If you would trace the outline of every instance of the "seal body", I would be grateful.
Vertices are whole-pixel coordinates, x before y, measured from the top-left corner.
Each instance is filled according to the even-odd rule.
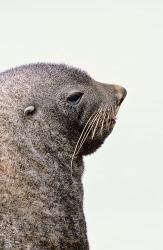
[[[0,74],[0,146],[0,249],[7,250],[62,250],[89,249],[85,219],[83,211],[83,195],[82,176],[84,168],[83,163],[83,155],[92,153],[100,146],[111,132],[115,123],[115,116],[121,103],[126,95],[126,90],[119,86],[99,83],[94,80],[86,73],[78,69],[61,64],[48,64],[41,63],[21,66],[7,71]]]

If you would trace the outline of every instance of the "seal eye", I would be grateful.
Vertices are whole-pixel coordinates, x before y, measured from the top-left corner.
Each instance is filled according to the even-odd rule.
[[[67,101],[72,104],[75,105],[77,105],[80,101],[83,94],[84,93],[78,92],[74,92],[74,93],[67,97]]]

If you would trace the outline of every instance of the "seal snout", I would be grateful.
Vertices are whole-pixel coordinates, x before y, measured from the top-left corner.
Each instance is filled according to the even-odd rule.
[[[117,104],[119,107],[125,98],[127,94],[127,92],[125,88],[119,85],[114,85],[115,91],[116,91],[115,95],[117,99]]]

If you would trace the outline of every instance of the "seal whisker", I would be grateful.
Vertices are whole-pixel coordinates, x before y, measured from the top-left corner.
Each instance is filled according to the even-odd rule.
[[[101,135],[102,135],[104,123],[106,118],[106,112],[108,108],[107,104],[103,109],[104,111],[103,118],[102,118],[101,131]]]
[[[113,115],[115,118],[116,114],[116,105],[114,105],[113,108]]]
[[[108,120],[108,129],[109,129],[111,124],[112,110],[112,106],[109,107]]]
[[[102,113],[103,108],[101,108],[99,114],[98,119],[95,125],[92,135],[92,139],[93,139],[98,126]]]
[[[111,121],[110,116],[111,118],[111,106],[109,106],[108,109],[107,124],[107,128],[109,129]]]
[[[113,104],[112,109],[112,118],[116,117],[115,116],[115,106]]]
[[[87,125],[88,127],[91,120],[91,119],[95,118],[94,117],[97,113],[97,111],[95,111],[90,117],[84,127],[79,138],[77,142],[72,156],[71,163],[71,169],[72,171],[72,166],[73,160],[77,150],[79,144],[84,134],[86,129],[87,129]]]
[[[105,106],[102,107],[102,112],[99,120],[99,124],[101,127],[102,124],[104,112],[103,114],[104,111],[104,108]],[[102,134],[99,132],[102,130],[97,131],[100,133],[98,134]]]
[[[109,124],[108,123],[110,129],[110,125],[112,124],[112,119],[114,116],[114,110],[113,106],[110,106],[110,111]]]
[[[81,141],[78,149],[76,153],[77,155],[83,145],[89,134],[93,127],[93,126],[97,119],[99,114],[99,110],[89,125],[82,138],[82,141]]]

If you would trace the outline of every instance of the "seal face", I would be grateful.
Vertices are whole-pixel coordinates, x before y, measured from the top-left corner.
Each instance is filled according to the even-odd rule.
[[[21,66],[7,71],[0,74],[0,115],[1,119],[0,128],[0,209],[0,249],[30,249],[34,250],[49,249],[89,249],[86,231],[86,226],[83,211],[83,191],[81,179],[83,171],[83,156],[94,152],[104,141],[112,131],[116,123],[116,116],[120,106],[126,95],[126,91],[122,86],[101,83],[94,80],[84,71],[62,64],[48,64],[40,63]]]

